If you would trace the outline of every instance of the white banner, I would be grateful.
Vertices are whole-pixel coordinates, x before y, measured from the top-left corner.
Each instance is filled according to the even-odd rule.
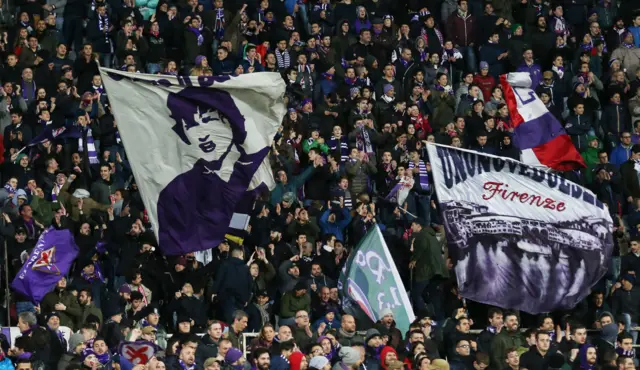
[[[101,68],[102,77],[130,163],[161,248],[165,254],[178,255],[214,247],[223,239],[232,218],[235,205],[251,190],[263,184],[270,189],[276,186],[266,157],[285,112],[284,98],[285,84],[278,73],[259,73],[237,77],[219,76],[192,77],[136,74]]]
[[[571,308],[587,295],[590,288],[607,272],[613,247],[612,230],[613,224],[607,209],[592,192],[553,173],[512,160],[446,146],[429,144],[427,148],[448,242],[450,255],[455,261],[459,290],[462,296],[483,303],[535,313]]]

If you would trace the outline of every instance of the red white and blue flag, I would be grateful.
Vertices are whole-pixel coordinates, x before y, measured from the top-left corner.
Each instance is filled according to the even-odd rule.
[[[501,84],[504,92],[505,100],[508,106],[514,130],[514,145],[522,151],[521,161],[534,166],[542,165],[558,171],[568,171],[586,167],[583,159],[572,143],[571,139],[557,119],[547,109],[544,104],[530,87],[531,81],[529,74],[521,72],[501,76]]]

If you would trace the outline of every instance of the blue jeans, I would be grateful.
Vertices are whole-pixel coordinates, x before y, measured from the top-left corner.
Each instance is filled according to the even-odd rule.
[[[417,214],[418,217],[422,218],[425,224],[424,226],[430,226],[431,213],[431,209],[430,205],[431,195],[420,195],[416,194],[415,198],[416,202]]]
[[[477,72],[478,68],[478,64],[473,47],[469,46],[465,47],[460,47],[459,50],[463,56],[463,57],[465,64],[466,70],[469,72],[473,72],[473,73]]]
[[[100,56],[99,58],[101,66],[108,68],[112,68],[113,62],[113,54],[109,53],[105,53],[107,54],[100,54]]]
[[[298,3],[299,9],[298,13],[300,16],[303,23],[304,28],[307,33],[310,33],[310,26],[308,16],[308,10],[306,4],[302,3]]]
[[[73,47],[74,52],[79,53],[82,49],[82,43],[83,39],[82,35],[83,31],[83,22],[82,18],[75,18],[65,18],[63,25],[63,34],[65,42],[70,50]]]
[[[148,63],[146,67],[146,69],[147,73],[152,74],[156,74],[160,72],[161,70],[161,65],[158,63]]]

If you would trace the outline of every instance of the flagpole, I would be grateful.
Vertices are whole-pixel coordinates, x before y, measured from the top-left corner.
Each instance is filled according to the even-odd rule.
[[[10,299],[9,276],[8,259],[7,242],[5,238],[4,245],[4,257],[5,276],[6,288],[5,288],[7,317],[7,326],[10,327],[10,310],[10,305],[11,301]]]
[[[413,214],[401,207],[399,207],[397,208],[409,215],[415,218],[417,218],[419,217]]]

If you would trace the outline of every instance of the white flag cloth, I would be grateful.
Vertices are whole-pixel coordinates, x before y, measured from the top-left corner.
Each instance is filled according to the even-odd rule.
[[[271,190],[275,185],[272,173],[266,157],[286,109],[284,102],[285,83],[278,73],[258,73],[235,77],[221,76],[193,77],[137,74],[102,68],[100,71],[126,152],[161,249],[165,255],[178,255],[215,247],[223,239],[231,220],[235,205],[262,184]]]

